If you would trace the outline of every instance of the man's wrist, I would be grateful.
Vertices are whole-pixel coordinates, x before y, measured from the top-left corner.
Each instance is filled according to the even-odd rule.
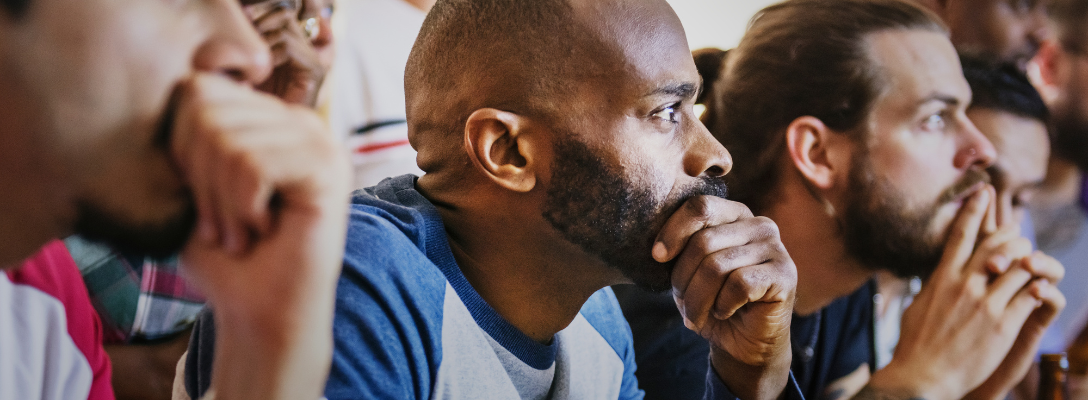
[[[744,399],[778,399],[788,385],[792,356],[788,346],[781,352],[768,359],[766,365],[750,365],[740,361],[724,350],[712,345],[710,357],[711,365],[717,376],[736,397]]]
[[[854,398],[867,399],[927,399],[931,400],[947,398],[958,398],[963,396],[946,396],[954,391],[949,388],[942,387],[941,383],[925,379],[925,374],[910,370],[898,363],[893,359],[891,363],[874,374],[865,388],[870,392],[866,395],[883,397],[860,397],[864,391]]]
[[[292,307],[292,311],[278,318],[273,318],[222,312],[217,308],[215,312],[216,332],[216,354],[213,369],[212,385],[223,398],[279,399],[318,398],[322,393],[332,354],[332,305],[316,303],[308,307]]]

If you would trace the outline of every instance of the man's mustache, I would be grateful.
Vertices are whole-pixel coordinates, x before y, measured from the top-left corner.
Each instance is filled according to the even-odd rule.
[[[939,205],[943,205],[959,198],[968,191],[980,182],[989,184],[991,181],[990,176],[983,170],[976,168],[970,168],[961,179],[943,191],[937,203]]]

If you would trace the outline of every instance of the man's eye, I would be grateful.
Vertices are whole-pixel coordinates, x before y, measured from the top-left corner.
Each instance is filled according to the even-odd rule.
[[[671,123],[678,123],[678,113],[676,110],[676,106],[670,106],[654,114],[653,117],[662,119],[667,121]]]
[[[941,114],[935,114],[928,117],[923,123],[923,129],[930,131],[943,131],[946,126],[945,117]]]

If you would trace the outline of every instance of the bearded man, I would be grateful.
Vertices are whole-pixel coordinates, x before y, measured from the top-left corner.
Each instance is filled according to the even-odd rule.
[[[995,148],[965,115],[972,96],[947,31],[936,16],[909,3],[892,0],[792,0],[766,8],[755,17],[740,45],[730,52],[717,82],[709,83],[707,126],[733,153],[737,167],[727,178],[733,197],[780,225],[783,241],[798,267],[799,285],[791,332],[794,352],[793,371],[806,398],[995,398],[1008,391],[1027,371],[1045,328],[1065,303],[1055,286],[1064,271],[1054,259],[1033,251],[1014,224],[998,225],[994,189],[986,184],[986,168],[995,162]],[[905,314],[899,343],[888,366],[877,371],[873,335],[875,285],[871,280],[878,270],[928,280]]]
[[[424,175],[395,177],[355,195],[343,274],[337,291],[336,352],[326,393],[327,398],[640,399],[629,330],[609,285],[632,282],[656,291],[672,288],[690,327],[710,341],[708,395],[718,398],[770,399],[799,393],[789,380],[789,326],[796,272],[771,220],[752,216],[743,205],[725,200],[722,178],[733,166],[727,152],[695,117],[693,106],[700,81],[678,18],[664,0],[439,0],[428,15],[406,69],[407,113],[411,139]]]

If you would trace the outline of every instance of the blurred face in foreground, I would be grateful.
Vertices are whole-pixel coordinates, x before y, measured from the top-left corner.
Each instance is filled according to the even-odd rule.
[[[270,71],[268,50],[242,12],[237,0],[33,0],[23,15],[5,14],[0,21],[0,101],[4,101],[4,146],[0,146],[0,213],[3,217],[4,255],[27,254],[48,239],[71,233],[73,228],[90,238],[102,239],[122,248],[160,254],[176,251],[187,239],[194,219],[193,204],[166,149],[172,124],[171,96],[178,83],[200,72],[221,74],[252,84],[262,81]]]

